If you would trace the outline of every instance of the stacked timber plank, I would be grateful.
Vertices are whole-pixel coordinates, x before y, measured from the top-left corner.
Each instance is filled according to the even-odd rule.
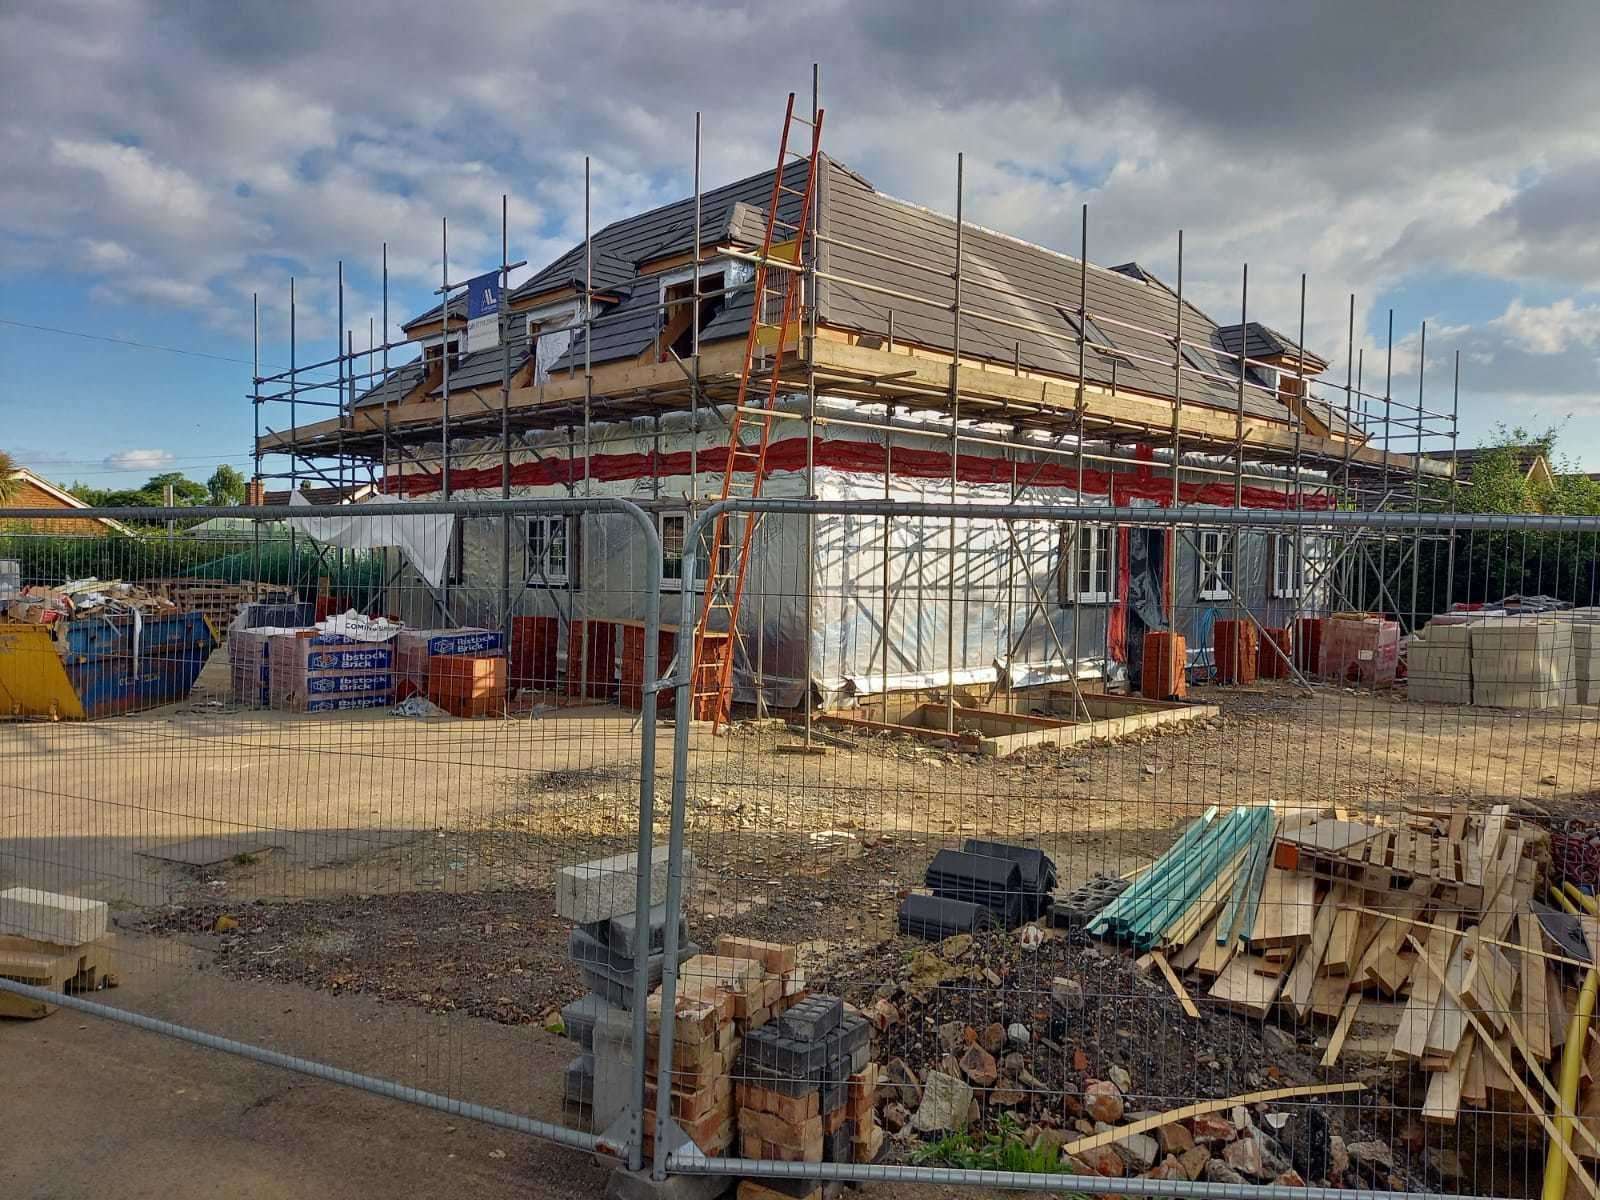
[[[1567,1033],[1567,1015],[1600,947],[1600,917],[1571,884],[1547,907],[1537,899],[1549,859],[1549,834],[1501,805],[1482,813],[1427,809],[1360,821],[1342,812],[1282,815],[1263,809],[1208,810],[1089,925],[1091,933],[1148,952],[1189,1009],[1191,990],[1222,1006],[1261,1019],[1331,1022],[1322,1063],[1330,1068],[1355,1049],[1426,1073],[1425,1120],[1453,1124],[1464,1110],[1527,1111],[1544,1123],[1557,1111],[1551,1065]],[[1600,1141],[1574,1149],[1600,1156]]]
[[[117,986],[113,961],[113,938],[108,932],[109,907],[103,902],[20,887],[0,891],[0,977],[49,992],[65,994]],[[59,1006],[0,990],[0,1017],[41,1018],[53,1012]]]

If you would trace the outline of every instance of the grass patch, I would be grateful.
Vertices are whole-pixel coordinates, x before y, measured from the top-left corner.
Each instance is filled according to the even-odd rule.
[[[1031,1148],[1025,1141],[1023,1129],[1013,1115],[1001,1115],[993,1131],[976,1133],[952,1133],[920,1147],[911,1157],[914,1165],[933,1165],[1026,1173],[1070,1173],[1071,1169],[1055,1151]]]

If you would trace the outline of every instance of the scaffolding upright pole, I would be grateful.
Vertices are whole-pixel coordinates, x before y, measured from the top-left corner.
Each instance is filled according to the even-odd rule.
[[[450,322],[449,318],[450,290],[448,263],[448,237],[447,218],[441,218],[441,351],[442,377],[441,436],[441,497],[447,501],[451,498],[450,393],[450,371],[451,359],[449,341]],[[464,537],[464,530],[458,529],[457,539]],[[449,576],[447,572],[445,586],[448,590]]]
[[[291,500],[298,489],[298,467],[299,463],[297,421],[297,302],[295,277],[291,275],[289,283],[289,340],[290,466],[289,491]],[[289,523],[289,546],[288,583],[298,591],[298,573],[297,538],[294,526]]]
[[[817,258],[820,194],[812,187],[810,199],[812,211],[799,218],[807,223],[810,247],[795,246],[796,256],[806,250],[808,266],[800,281],[788,280],[786,285],[793,287],[798,281],[802,289],[803,316],[806,326],[806,493],[808,499],[817,500],[815,467],[816,409],[815,340],[816,335],[818,268]],[[815,627],[816,515],[809,512],[806,516],[806,571],[803,673],[803,722],[804,746],[809,753],[813,743],[813,707],[812,686],[813,640]],[[820,106],[820,63],[813,63],[812,75],[811,129],[816,133]],[[773,364],[775,371],[782,354],[781,344]],[[729,629],[730,638],[737,646],[737,631]],[[757,520],[757,514],[745,514],[745,521]],[[780,161],[777,168],[781,180],[784,164]]]
[[[511,498],[511,460],[509,414],[511,379],[511,361],[508,314],[509,283],[508,196],[502,193],[502,250],[500,270],[500,293],[497,303],[498,334],[502,350],[502,373],[500,427],[501,452],[501,498]],[[511,518],[504,515],[501,519],[501,587],[500,608],[502,636],[507,647],[511,645],[512,626],[511,615]]]
[[[1304,504],[1302,492],[1302,432],[1310,400],[1305,364],[1307,276],[1302,272],[1300,284],[1300,301],[1297,363],[1299,399],[1295,416],[1293,482],[1296,516],[1293,547],[1291,613],[1289,628],[1293,631],[1294,619],[1301,613],[1302,585],[1304,578],[1304,548],[1303,525]],[[1272,561],[1272,569],[1276,572],[1276,562]]]
[[[252,404],[254,428],[252,482],[246,498],[247,504],[256,505],[263,503],[264,499],[260,494],[264,489],[261,473],[262,457],[261,447],[260,390],[260,323],[258,294],[252,292]],[[258,601],[261,597],[260,522],[255,520],[252,524],[252,597]]]
[[[1421,323],[1420,334],[1418,372],[1417,429],[1415,455],[1413,466],[1413,512],[1420,511],[1421,495],[1424,413],[1424,387],[1426,356],[1426,319]],[[1411,632],[1415,632],[1417,626],[1420,577],[1420,549],[1423,538],[1421,528],[1415,528],[1412,534],[1411,613]]]
[[[585,267],[583,296],[584,384],[582,418],[583,434],[583,494],[586,499],[591,495],[592,389],[592,265],[591,192],[591,159],[586,154],[584,162],[584,235]],[[590,682],[588,677],[589,647],[593,632],[587,619],[587,605],[580,608],[581,598],[574,594],[571,609],[574,621],[582,621],[583,636],[580,640],[578,670],[581,701],[589,699]],[[569,679],[572,671],[570,659],[572,639],[569,635]],[[581,512],[577,519],[581,531],[585,521]],[[691,586],[690,581],[682,581],[682,586]]]
[[[1180,473],[1183,354],[1183,290],[1184,238],[1183,229],[1178,229],[1175,303],[1174,376],[1170,507],[1175,510],[1181,503]],[[1176,528],[1167,534],[1165,582],[1167,620],[1170,633],[1177,633],[1177,606],[1176,599],[1178,538]]]
[[[951,504],[958,503],[959,419],[959,377],[961,346],[964,169],[964,155],[958,152],[956,162],[956,190],[952,322],[952,356],[949,379],[950,421],[950,458],[949,487]],[[949,599],[946,636],[947,691],[946,696],[946,731],[955,733],[956,639],[956,621],[957,527],[956,518],[952,516],[948,524]]]
[[[1087,253],[1087,202],[1081,206],[1080,223],[1080,280],[1077,319],[1077,382],[1075,400],[1076,504],[1084,506],[1085,466],[1084,454],[1086,393],[1085,379],[1086,361],[1087,287],[1088,262]],[[1061,565],[1072,582],[1072,631],[1071,642],[1072,662],[1068,665],[1076,695],[1081,648],[1081,605],[1078,567],[1085,531],[1081,523],[1074,523],[1069,542],[1070,561]]]
[[[694,190],[693,301],[694,315],[691,321],[690,406],[690,450],[689,505],[690,513],[695,514],[698,500],[698,465],[700,374],[700,326],[699,313],[701,301],[702,209],[701,174],[702,150],[702,114],[697,111],[695,117],[693,175]],[[760,685],[758,680],[758,711],[760,707]]]
[[[1449,510],[1452,515],[1457,511],[1458,465],[1458,430],[1460,363],[1460,352],[1458,348],[1454,355],[1453,387],[1450,436],[1451,478],[1449,492]],[[1456,535],[1452,530],[1447,539],[1447,579],[1445,603],[1447,612],[1454,603],[1454,586]]]
[[[1388,312],[1388,323],[1385,384],[1383,400],[1383,456],[1379,502],[1380,510],[1388,504],[1392,411],[1392,383],[1394,314],[1392,307]],[[1386,533],[1381,533],[1378,560],[1379,601],[1388,590],[1387,564],[1387,545],[1389,538]],[[1395,615],[1397,621],[1400,615],[1398,610]]]

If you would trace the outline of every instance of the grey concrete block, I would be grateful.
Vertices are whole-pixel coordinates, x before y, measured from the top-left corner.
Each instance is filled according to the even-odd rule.
[[[564,1076],[564,1102],[575,1105],[592,1105],[594,1092],[595,1070],[594,1057],[592,1053],[584,1053],[571,1060],[565,1069]]]
[[[593,1095],[594,1129],[608,1129],[629,1107],[632,1101],[633,1053],[633,1020],[630,1013],[612,1007],[594,1026],[592,1059],[594,1070]]]
[[[634,1173],[618,1167],[608,1179],[605,1194],[606,1200],[715,1200],[734,1186],[738,1180],[728,1176],[674,1174],[663,1180],[653,1180],[649,1168]]]
[[[843,1014],[842,1001],[837,997],[812,994],[786,1010],[779,1018],[779,1028],[784,1036],[807,1042],[813,1042],[825,1037],[838,1028]]]
[[[556,883],[556,906],[558,915],[579,924],[592,924],[635,911],[638,880],[638,854],[628,853],[559,868]],[[668,888],[668,847],[658,846],[652,850],[650,862],[650,903],[657,906],[664,902]],[[693,854],[685,848],[683,855],[683,871],[686,879],[693,875]]]
[[[566,1036],[586,1050],[592,1050],[594,1029],[597,1022],[603,1018],[610,1007],[604,997],[591,993],[569,1003],[561,1009],[561,1016]]]
[[[650,907],[647,926],[641,939],[637,913],[630,911],[603,921],[583,926],[585,934],[630,958],[636,957],[641,951],[654,954],[664,947],[667,924],[665,904],[658,904]],[[679,923],[680,943],[688,940],[686,919],[680,914]]]
[[[23,937],[62,946],[75,946],[98,940],[107,934],[110,911],[104,902],[23,887],[15,887],[0,893],[0,935]]]

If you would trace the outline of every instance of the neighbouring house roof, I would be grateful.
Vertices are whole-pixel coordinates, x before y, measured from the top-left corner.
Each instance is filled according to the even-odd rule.
[[[1455,460],[1459,479],[1470,479],[1473,472],[1482,463],[1496,459],[1509,451],[1516,466],[1526,479],[1537,477],[1550,482],[1554,477],[1542,446],[1535,444],[1528,445],[1479,447],[1425,452],[1425,457],[1445,461]]]
[[[91,505],[26,468],[16,468],[9,477],[21,485],[20,494],[0,507],[38,509],[42,513],[40,520],[47,520],[49,511],[63,509],[89,509]],[[123,523],[111,518],[95,518],[97,522],[107,528],[132,537],[136,532]]]
[[[303,498],[313,505],[335,505],[355,503],[377,494],[377,487],[369,482],[337,486],[302,486],[298,489]],[[288,506],[291,494],[290,490],[266,491],[263,496],[263,504],[267,506]]]

